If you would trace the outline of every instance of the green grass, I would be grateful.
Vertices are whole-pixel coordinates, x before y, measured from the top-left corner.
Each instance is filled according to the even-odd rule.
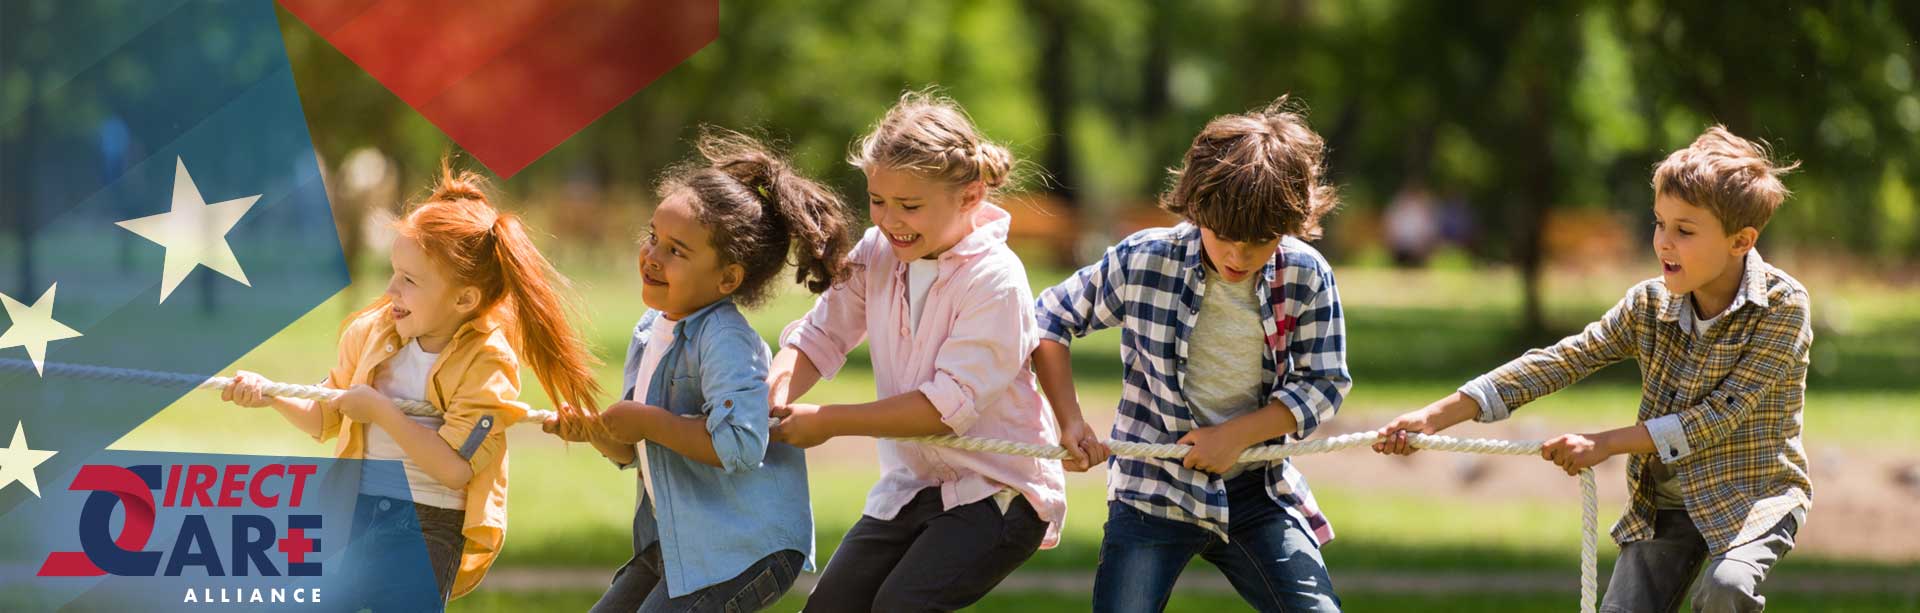
[[[1507,275],[1466,270],[1413,275],[1377,270],[1341,271],[1341,292],[1348,310],[1349,358],[1357,383],[1338,424],[1372,425],[1446,394],[1462,381],[1515,355],[1528,346],[1509,332],[1520,306],[1514,283]],[[1315,480],[1315,491],[1341,535],[1325,552],[1334,573],[1505,570],[1577,572],[1578,510],[1571,480],[1564,497],[1487,503],[1465,494],[1439,497],[1384,491],[1325,477]],[[1902,450],[1920,428],[1920,393],[1909,382],[1920,375],[1920,312],[1911,307],[1920,296],[1915,289],[1842,285],[1828,295],[1816,286],[1818,326],[1807,414],[1807,444]],[[514,435],[510,537],[498,567],[614,568],[629,555],[629,521],[635,486],[630,473],[614,471],[588,446],[565,448],[526,432]],[[241,409],[217,402],[217,395],[196,392],[120,440],[118,448],[327,456],[333,446],[309,441],[269,411]],[[342,316],[373,295],[380,273],[301,319],[236,364],[285,381],[317,381],[334,361],[334,341]],[[604,361],[599,378],[606,386],[618,385],[618,366],[634,319],[644,310],[627,269],[562,261],[584,295],[585,335]],[[1567,430],[1630,423],[1640,396],[1633,366],[1625,363],[1523,409],[1515,418]],[[1059,548],[1038,553],[1026,569],[1085,572],[1095,567],[1104,511],[1104,488],[1097,475],[1070,476],[1068,530]],[[822,562],[855,519],[875,471],[870,467],[815,461],[810,481]],[[1350,610],[1564,611],[1574,602],[1567,595],[1412,596],[1345,594]],[[1075,343],[1076,382],[1083,406],[1091,413],[1110,411],[1120,394],[1117,331],[1103,331]],[[1604,310],[1633,280],[1552,279],[1549,312],[1555,325],[1569,332]],[[454,610],[584,609],[598,594],[566,591],[528,594],[480,593],[459,602]],[[1787,593],[1774,602],[1779,610],[1917,610],[1911,594],[1809,599]],[[823,402],[866,400],[873,394],[872,369],[862,348],[837,379],[823,383],[812,396]],[[1778,573],[1863,573],[1920,575],[1920,568],[1796,555]],[[1085,595],[995,594],[977,608],[983,611],[1085,610]],[[790,291],[748,316],[768,339],[811,306],[811,296]],[[1170,611],[1239,610],[1245,606],[1232,596],[1182,595]],[[536,406],[551,406],[529,376],[525,399]],[[1036,288],[1055,282],[1065,272],[1034,270]],[[1602,538],[1603,574],[1616,550]],[[1603,528],[1620,510],[1602,508]],[[799,601],[791,597],[775,610],[795,610]]]
[[[1351,613],[1414,611],[1433,613],[1501,611],[1507,613],[1562,613],[1577,608],[1577,596],[1571,592],[1564,594],[1503,594],[1496,597],[1473,595],[1420,595],[1362,592],[1342,594],[1343,608]],[[1820,611],[1824,613],[1909,613],[1920,611],[1920,599],[1908,594],[1842,596],[1782,594],[1767,597],[1771,611]],[[448,610],[463,613],[479,613],[536,610],[585,610],[595,602],[599,593],[573,591],[521,593],[481,592],[454,602]],[[984,613],[1049,613],[1089,610],[1091,598],[1086,595],[1001,592],[991,594],[969,610]],[[1245,602],[1232,595],[1189,595],[1177,591],[1166,610],[1170,613],[1212,613],[1247,610]],[[783,612],[798,611],[805,601],[802,595],[789,594],[768,611]]]

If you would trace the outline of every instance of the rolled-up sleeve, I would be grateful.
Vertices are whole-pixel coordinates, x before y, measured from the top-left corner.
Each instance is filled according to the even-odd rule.
[[[1122,302],[1120,295],[1125,279],[1123,243],[1108,249],[1099,261],[1082,268],[1058,284],[1044,291],[1036,301],[1036,319],[1041,339],[1054,341],[1066,345],[1073,339],[1121,323]]]
[[[444,422],[437,432],[445,442],[465,459],[476,473],[490,465],[505,451],[507,427],[521,419],[528,411],[528,406],[516,400],[520,389],[518,362],[512,355],[501,349],[490,348],[477,355],[462,376],[459,384],[442,415]]]
[[[704,398],[705,425],[722,468],[729,473],[759,467],[764,459],[769,439],[769,407],[767,401],[768,388],[765,381],[770,361],[765,343],[747,327],[725,327],[702,336],[700,373],[702,394]]]
[[[1678,415],[1667,415],[1645,421],[1645,425],[1654,444],[1659,457],[1664,461],[1673,461],[1692,454],[1692,449],[1686,438],[1684,427]]]
[[[1288,348],[1294,368],[1271,395],[1271,400],[1279,402],[1291,412],[1299,429],[1291,436],[1302,441],[1337,413],[1353,384],[1345,361],[1344,317],[1336,286],[1330,272],[1323,270],[1316,276],[1314,293],[1300,308]]]
[[[998,284],[970,290],[953,324],[952,330],[936,352],[932,379],[918,387],[940,414],[942,420],[955,434],[966,434],[978,420],[981,401],[987,395],[1000,393],[1016,379],[1019,369],[1026,367],[1028,355],[1033,349],[1030,335],[1018,332],[1032,326],[1031,301],[1024,288]]]
[[[785,327],[779,337],[782,347],[792,347],[804,353],[824,378],[832,379],[847,361],[847,355],[866,338],[866,284],[867,263],[876,248],[877,232],[870,231],[851,251],[847,257],[849,271],[845,279],[822,294],[806,315]]]

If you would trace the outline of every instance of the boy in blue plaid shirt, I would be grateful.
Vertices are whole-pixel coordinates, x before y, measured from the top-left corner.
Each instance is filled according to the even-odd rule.
[[[1654,172],[1654,247],[1663,275],[1638,284],[1596,323],[1548,348],[1533,350],[1464,385],[1457,392],[1389,423],[1375,449],[1384,453],[1411,454],[1405,433],[1432,433],[1468,420],[1498,421],[1528,402],[1563,388],[1609,364],[1633,357],[1638,363],[1644,383],[1636,424],[1596,433],[1563,435],[1546,441],[1542,455],[1572,475],[1615,455],[1625,455],[1630,504],[1612,532],[1622,550],[1600,608],[1602,612],[1671,612],[1690,594],[1694,611],[1749,612],[1765,608],[1758,587],[1772,567],[1789,551],[1811,501],[1809,470],[1800,437],[1811,335],[1808,292],[1798,281],[1764,261],[1754,247],[1760,232],[1789,193],[1778,177],[1795,167],[1773,164],[1765,148],[1716,125],[1662,162]]]
[[[1195,554],[1219,567],[1243,598],[1262,611],[1336,611],[1340,608],[1318,547],[1333,534],[1300,473],[1288,461],[1236,464],[1239,455],[1250,446],[1302,441],[1335,412],[1352,385],[1345,363],[1342,311],[1329,264],[1301,239],[1318,238],[1320,218],[1336,205],[1335,190],[1322,182],[1324,142],[1282,98],[1261,111],[1215,118],[1197,135],[1161,205],[1187,222],[1134,234],[1036,300],[1042,338],[1033,360],[1043,391],[1063,419],[1061,442],[1073,455],[1065,467],[1079,472],[1108,459],[1109,451],[1082,419],[1073,387],[1068,345],[1072,339],[1112,325],[1123,327],[1124,388],[1112,434],[1113,441],[1192,445],[1184,460],[1113,457],[1108,472],[1109,509],[1094,590],[1095,611],[1159,611],[1165,608],[1175,581]]]

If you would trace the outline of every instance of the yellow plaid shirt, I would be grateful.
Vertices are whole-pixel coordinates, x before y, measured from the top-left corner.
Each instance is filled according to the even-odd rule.
[[[1659,277],[1638,284],[1599,321],[1545,349],[1535,349],[1460,388],[1481,404],[1480,422],[1506,419],[1510,410],[1561,389],[1614,362],[1633,357],[1640,367],[1644,387],[1637,417],[1655,438],[1657,453],[1629,455],[1627,470],[1630,499],[1627,511],[1611,533],[1618,544],[1654,536],[1653,463],[1666,462],[1678,480],[1688,512],[1715,556],[1762,535],[1788,515],[1812,505],[1808,465],[1801,439],[1805,385],[1812,339],[1808,292],[1798,281],[1763,261],[1756,250],[1745,257],[1743,282],[1732,303],[1714,325],[1698,335],[1682,326],[1688,295],[1672,295]]]

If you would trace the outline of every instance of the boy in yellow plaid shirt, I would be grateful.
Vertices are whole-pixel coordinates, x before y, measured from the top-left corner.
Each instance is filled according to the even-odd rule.
[[[1505,419],[1515,408],[1563,388],[1608,364],[1633,357],[1640,368],[1644,387],[1636,424],[1593,434],[1567,434],[1547,440],[1542,455],[1571,474],[1618,454],[1627,454],[1629,507],[1611,533],[1622,548],[1601,611],[1676,611],[1691,587],[1694,611],[1759,611],[1765,607],[1757,588],[1773,565],[1787,553],[1811,503],[1809,472],[1800,434],[1811,333],[1808,292],[1798,281],[1763,261],[1754,246],[1760,232],[1789,193],[1778,177],[1796,167],[1774,165],[1765,148],[1714,125],[1686,148],[1672,153],[1654,170],[1654,247],[1663,275],[1636,285],[1596,323],[1548,348],[1536,349],[1464,385],[1454,394],[1399,417],[1383,428],[1376,452],[1410,454],[1406,433],[1433,433],[1472,418],[1485,423]]]

